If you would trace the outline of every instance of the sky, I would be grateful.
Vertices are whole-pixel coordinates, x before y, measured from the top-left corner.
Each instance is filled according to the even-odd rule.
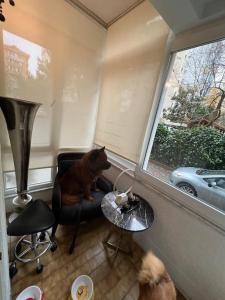
[[[45,50],[46,49],[42,47],[37,44],[36,44],[18,36],[9,32],[4,30],[3,33],[3,41],[4,45],[13,45],[15,46],[22,51],[26,53],[30,56],[28,63],[28,70],[35,78],[38,67],[38,58],[40,58],[43,50]]]

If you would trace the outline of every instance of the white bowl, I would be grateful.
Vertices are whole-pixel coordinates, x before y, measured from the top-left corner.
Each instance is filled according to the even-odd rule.
[[[38,286],[31,286],[29,287],[24,290],[17,296],[16,300],[25,300],[30,298],[36,300],[44,300],[43,296],[43,292],[41,290]]]
[[[94,298],[93,284],[92,280],[89,276],[85,275],[81,275],[77,278],[76,278],[72,285],[71,291],[71,295],[73,300],[78,300],[76,296],[77,290],[81,285],[83,285],[87,286],[88,291],[87,298],[86,296],[85,300],[89,300],[94,299],[93,296]]]

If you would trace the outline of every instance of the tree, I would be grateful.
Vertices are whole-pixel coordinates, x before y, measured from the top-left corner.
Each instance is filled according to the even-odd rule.
[[[213,110],[210,106],[206,105],[204,101],[205,101],[204,98],[196,95],[194,90],[190,88],[186,89],[184,89],[181,85],[178,92],[179,93],[174,95],[171,99],[173,102],[172,106],[168,108],[163,110],[163,118],[170,120],[171,122],[180,123],[184,123],[188,125],[197,120],[203,117],[208,114]]]
[[[43,47],[41,55],[38,59],[37,69],[36,74],[33,78],[33,82],[34,86],[33,90],[35,91],[35,96],[38,101],[42,101],[44,96],[44,99],[50,102],[52,102],[52,95],[53,91],[52,84],[51,61],[50,51],[46,49],[45,49]]]
[[[179,82],[179,88],[178,93],[171,98],[173,104],[167,109],[163,113],[164,118],[177,122],[185,123],[191,126],[194,124],[204,124],[206,126],[212,126],[216,121],[225,127],[224,117],[223,117],[225,109],[225,41],[219,41],[214,43],[213,43],[188,50],[186,50],[187,53],[183,70],[182,78]],[[181,76],[175,73],[175,78]]]
[[[193,167],[210,169],[225,170],[225,135],[213,128],[204,127],[180,129],[169,130],[165,125],[159,123],[156,134],[151,154],[151,158],[173,168],[182,167]]]
[[[43,47],[41,56],[42,57],[38,58],[38,63],[37,74],[36,76],[37,80],[48,80],[50,76],[50,66],[51,58],[50,51],[46,49],[44,49]]]

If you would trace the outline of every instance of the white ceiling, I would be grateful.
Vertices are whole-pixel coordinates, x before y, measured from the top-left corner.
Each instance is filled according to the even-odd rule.
[[[110,23],[112,20],[116,18],[130,7],[136,3],[137,3],[137,0],[115,0],[111,1],[101,0],[80,0],[83,4],[91,10],[102,19],[107,23]]]
[[[176,33],[180,32],[219,18],[225,15],[225,0],[149,0],[155,7],[165,20],[173,31]]]
[[[160,14],[168,24],[171,29],[176,33],[186,30],[205,23],[225,15],[225,0],[148,0],[153,4]],[[67,2],[80,9],[106,28],[107,28],[121,17],[145,0],[66,0]]]
[[[68,2],[78,7],[102,25],[107,28],[119,18],[127,13],[135,7],[144,1],[145,0],[90,0],[65,0]]]

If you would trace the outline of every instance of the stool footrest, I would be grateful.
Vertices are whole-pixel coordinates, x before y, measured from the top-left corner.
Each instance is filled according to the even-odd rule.
[[[48,251],[49,249],[53,244],[49,234],[46,230],[45,235],[45,241],[41,241],[39,240],[41,233],[31,235],[31,241],[28,240],[28,236],[26,235],[22,236],[18,241],[15,247],[14,254],[16,259],[21,262],[26,263],[34,261],[38,259]],[[35,253],[33,257],[29,257],[30,252],[31,252]]]

